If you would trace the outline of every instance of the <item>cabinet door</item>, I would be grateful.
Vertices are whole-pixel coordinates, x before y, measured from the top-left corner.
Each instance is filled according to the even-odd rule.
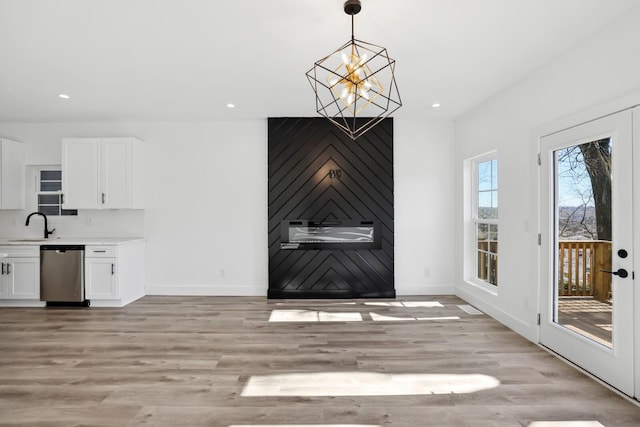
[[[6,258],[2,258],[0,261],[2,269],[1,270],[2,274],[0,276],[0,299],[4,299],[8,298],[8,277],[6,274],[7,267],[8,261]]]
[[[62,207],[65,209],[98,209],[98,157],[99,139],[93,138],[77,138],[72,139],[64,139],[62,143],[62,184],[63,200]]]
[[[100,192],[100,205],[104,208],[132,208],[132,144],[130,138],[109,138],[101,140],[101,156],[100,165],[101,169]]]
[[[39,299],[40,289],[39,258],[8,258],[6,262],[9,270],[6,275],[8,282],[8,293],[7,297],[11,299]]]
[[[26,206],[24,204],[25,188],[24,182],[25,180],[25,161],[24,146],[22,143],[1,139],[0,142],[0,158],[1,162],[0,167],[0,208],[5,209],[22,209]]]
[[[117,281],[117,267],[115,258],[87,258],[85,264],[85,293],[87,299],[119,299]]]

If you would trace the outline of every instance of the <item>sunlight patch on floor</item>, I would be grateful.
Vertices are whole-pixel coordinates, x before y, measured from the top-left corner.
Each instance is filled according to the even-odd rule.
[[[369,313],[373,321],[427,321],[450,320],[460,320],[460,317],[456,316],[436,317],[402,317],[383,315],[372,312]]]
[[[352,305],[356,305],[356,302],[330,302],[319,300],[315,300],[305,299],[304,305],[319,306],[337,306]],[[292,302],[276,302],[275,305],[280,306],[290,306]],[[297,303],[300,300],[296,300]]]
[[[528,427],[606,427],[598,421],[536,421],[529,424]]]
[[[444,305],[437,301],[408,301],[400,302],[402,301],[382,302],[365,302],[364,305],[372,306],[391,307],[401,307],[416,308],[420,307],[425,308],[444,308]]]
[[[496,378],[491,376],[479,374],[395,374],[368,372],[322,372],[318,373],[301,373],[262,375],[251,376],[240,395],[247,397],[267,396],[272,397],[295,396],[314,397],[341,396],[395,396],[418,395],[463,394],[473,393],[498,387],[501,382]]]
[[[248,425],[244,424],[242,425],[230,425],[227,427],[382,427],[379,425],[374,425],[352,424],[315,424],[311,425],[309,424],[279,424],[275,425],[271,424],[267,425],[261,424],[254,424]]]
[[[356,312],[328,312],[312,310],[273,310],[270,315],[269,322],[346,322],[361,321],[363,320],[361,314]]]

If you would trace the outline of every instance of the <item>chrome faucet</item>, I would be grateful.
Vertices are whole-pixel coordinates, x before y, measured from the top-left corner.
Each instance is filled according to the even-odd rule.
[[[44,213],[40,212],[33,212],[27,216],[25,226],[29,226],[30,218],[34,215],[39,215],[43,217],[44,219],[44,238],[47,239],[50,235],[54,233],[55,229],[49,231],[48,228],[47,216]]]

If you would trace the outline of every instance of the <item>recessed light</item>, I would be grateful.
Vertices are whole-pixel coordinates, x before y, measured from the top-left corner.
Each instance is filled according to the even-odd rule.
[[[431,105],[433,106],[431,107],[436,108],[438,108],[442,105],[439,103],[435,103]]]
[[[58,94],[58,97],[62,99],[69,99],[71,98],[68,94],[60,93],[62,94]]]
[[[227,105],[226,103],[226,107],[231,109],[236,107],[236,105],[232,103],[228,103]]]

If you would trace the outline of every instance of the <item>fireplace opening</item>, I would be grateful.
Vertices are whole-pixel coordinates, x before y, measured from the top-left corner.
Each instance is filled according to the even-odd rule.
[[[302,249],[304,250],[319,249],[380,249],[380,240],[376,222],[371,220],[332,220],[328,221],[312,220],[284,220],[281,224],[281,249],[288,250]]]

